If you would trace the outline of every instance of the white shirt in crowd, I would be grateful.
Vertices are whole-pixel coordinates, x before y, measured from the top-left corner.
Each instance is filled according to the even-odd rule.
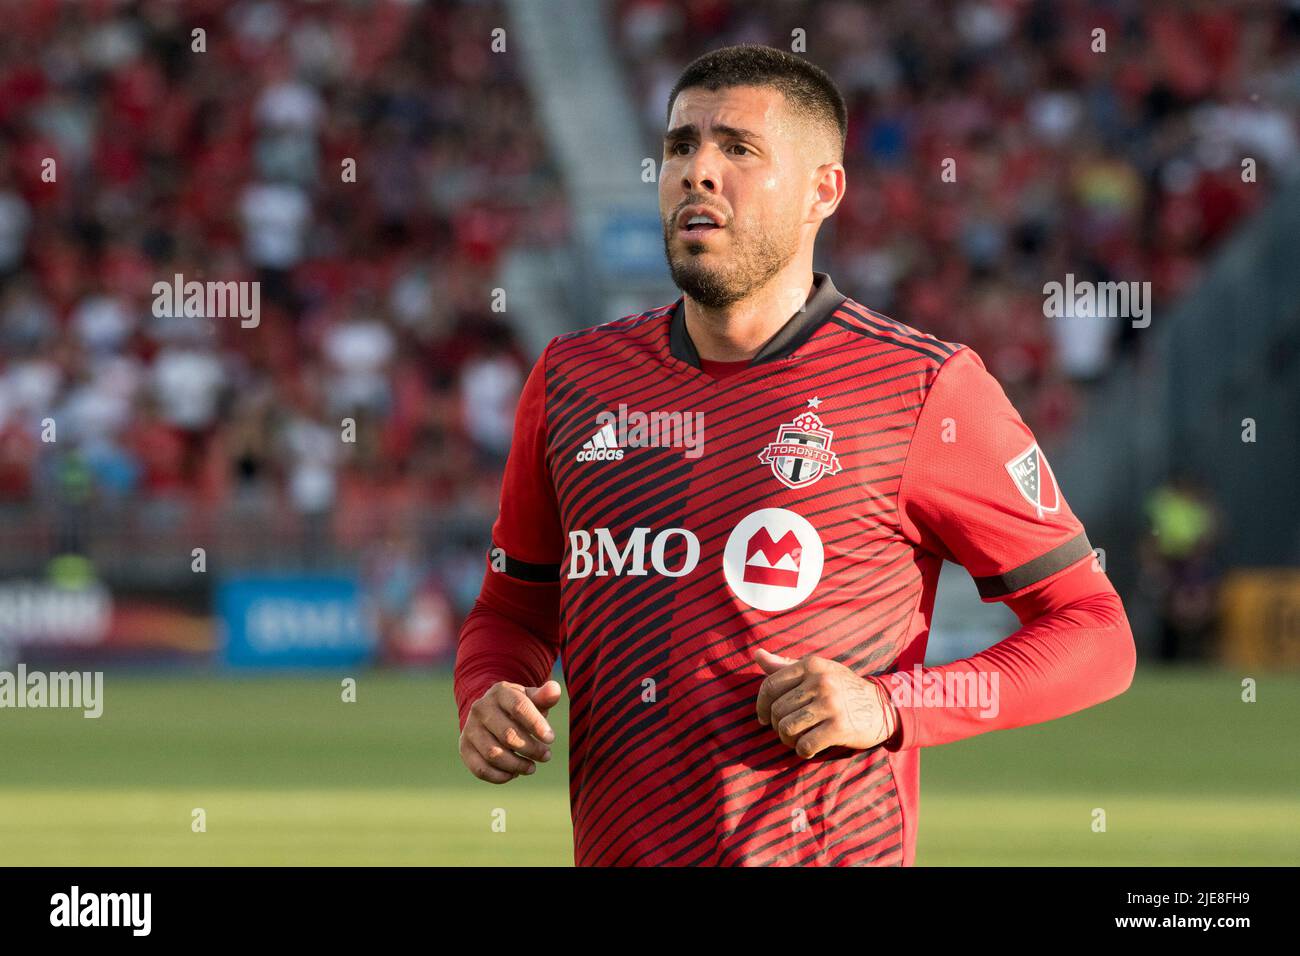
[[[474,442],[481,447],[502,454],[508,451],[512,435],[514,413],[523,382],[523,374],[517,362],[505,355],[481,357],[469,360],[462,370],[460,387],[463,418],[468,433]]]
[[[250,261],[256,266],[275,269],[288,269],[297,264],[305,253],[305,235],[310,216],[310,203],[301,189],[290,184],[268,183],[251,185],[244,190],[240,206],[245,232],[245,251]]]
[[[169,347],[159,353],[153,367],[152,385],[164,418],[173,425],[184,429],[193,430],[204,428],[213,422],[216,416],[221,392],[226,383],[226,372],[220,360],[214,353],[183,347]]]

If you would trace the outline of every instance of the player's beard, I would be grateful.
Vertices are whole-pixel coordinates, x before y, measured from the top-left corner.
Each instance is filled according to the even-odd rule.
[[[706,265],[700,253],[706,249],[706,245],[686,238],[675,256],[672,242],[676,226],[674,220],[669,220],[664,227],[665,253],[675,285],[686,295],[706,308],[721,309],[742,300],[767,283],[789,263],[797,251],[798,243],[797,227],[787,235],[750,237],[736,231],[734,222],[726,228],[733,230],[730,237],[731,254],[723,259],[718,266]]]

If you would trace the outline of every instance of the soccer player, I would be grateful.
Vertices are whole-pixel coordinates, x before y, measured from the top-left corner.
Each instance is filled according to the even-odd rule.
[[[910,865],[915,858],[920,748],[1056,718],[1114,697],[1131,683],[1136,653],[1125,613],[1032,435],[975,353],[878,314],[842,294],[812,263],[816,232],[846,195],[844,101],[826,72],[782,50],[747,45],[716,50],[689,64],[670,95],[659,190],[666,255],[681,296],[671,305],[554,338],[523,386],[481,594],[461,631],[455,675],[462,759],[475,776],[498,784],[535,771],[555,737],[546,717],[562,690],[549,676],[558,654],[570,699],[570,793],[577,865]],[[964,565],[985,601],[1006,601],[1023,626],[990,649],[942,667],[922,667],[937,580],[943,559]]]

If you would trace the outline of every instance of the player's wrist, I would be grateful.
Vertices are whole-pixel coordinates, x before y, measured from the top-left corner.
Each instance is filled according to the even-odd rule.
[[[885,727],[885,735],[880,744],[890,748],[896,748],[901,736],[902,729],[901,718],[894,703],[890,692],[884,681],[876,677],[867,678],[876,690],[883,716]]]

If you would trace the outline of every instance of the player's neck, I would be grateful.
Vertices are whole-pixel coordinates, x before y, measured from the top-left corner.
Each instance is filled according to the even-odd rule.
[[[745,299],[720,309],[709,309],[685,295],[684,304],[686,328],[702,360],[724,362],[752,359],[804,304],[813,291],[813,275],[809,265],[798,271],[785,270]]]

